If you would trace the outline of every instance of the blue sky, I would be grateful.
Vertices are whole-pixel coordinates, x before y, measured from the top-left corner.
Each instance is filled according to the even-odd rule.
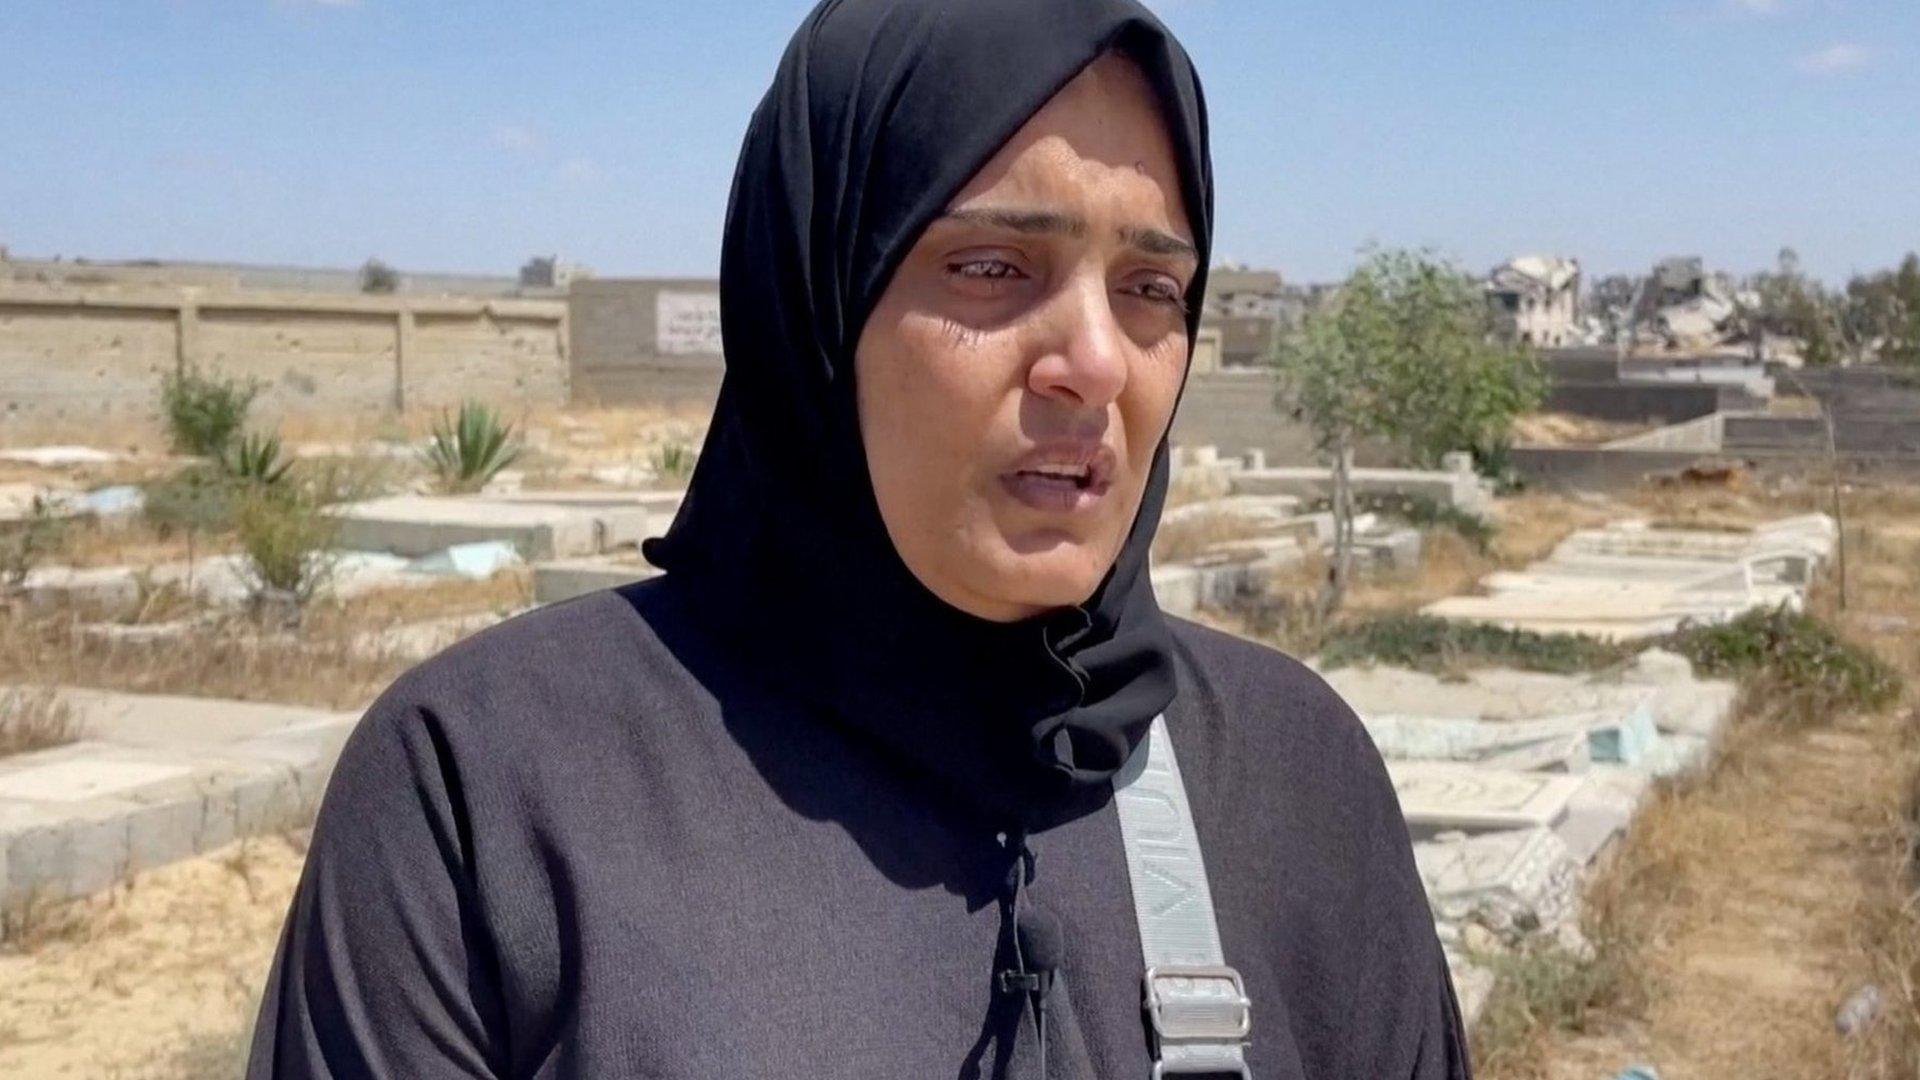
[[[530,254],[558,252],[607,274],[712,274],[737,141],[805,0],[547,0],[543,3],[401,0],[0,0],[0,242],[21,255],[190,258],[353,266],[374,255],[404,269],[510,272]],[[1218,253],[1308,281],[1340,277],[1364,243],[1434,247],[1480,269],[1521,251],[1575,254],[1594,272],[1641,268],[1662,254],[1699,253],[1725,269],[1758,269],[1791,244],[1809,269],[1829,278],[1890,264],[1920,244],[1920,2],[1894,0],[1164,0],[1156,5],[1196,56],[1213,108],[1219,188]]]

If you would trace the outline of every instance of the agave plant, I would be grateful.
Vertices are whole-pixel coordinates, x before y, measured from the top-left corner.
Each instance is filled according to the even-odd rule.
[[[655,448],[650,455],[650,465],[656,477],[663,483],[671,487],[685,488],[691,476],[697,459],[697,454],[684,444],[671,443]]]
[[[282,457],[282,444],[279,436],[247,433],[235,440],[224,455],[223,462],[228,475],[238,480],[263,486],[278,485],[292,467],[292,462]]]
[[[477,491],[521,456],[524,448],[513,432],[513,425],[502,420],[493,409],[476,401],[463,402],[456,419],[443,413],[433,426],[431,440],[425,452],[426,463],[435,474],[440,489],[448,493],[469,493]]]

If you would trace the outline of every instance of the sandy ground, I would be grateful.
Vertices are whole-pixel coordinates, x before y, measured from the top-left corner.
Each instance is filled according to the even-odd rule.
[[[24,1078],[123,1078],[129,1080],[202,1080],[239,1074],[242,1043],[301,864],[302,852],[290,839],[261,838],[144,875],[131,884],[56,917],[57,923],[31,930],[23,951],[0,951],[0,1076]]]

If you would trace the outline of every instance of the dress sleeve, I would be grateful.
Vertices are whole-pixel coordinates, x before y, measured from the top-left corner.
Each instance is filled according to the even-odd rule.
[[[472,842],[458,774],[443,731],[431,711],[406,702],[398,685],[365,716],[343,751],[320,810],[306,862],[262,999],[246,1075],[251,1080],[343,1080],[350,1077],[487,1078],[505,1075],[499,964],[480,915],[471,862]]]

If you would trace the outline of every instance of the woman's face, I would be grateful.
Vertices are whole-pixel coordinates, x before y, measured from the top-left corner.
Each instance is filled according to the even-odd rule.
[[[1183,296],[1198,266],[1171,143],[1150,86],[1131,61],[1109,55],[1087,68],[1026,123],[924,232],[894,275],[866,324],[855,355],[858,410],[871,482],[890,538],[909,569],[937,596],[961,610],[993,621],[1011,621],[1087,600],[1111,568],[1140,505],[1154,452],[1171,418],[1190,352]]]

